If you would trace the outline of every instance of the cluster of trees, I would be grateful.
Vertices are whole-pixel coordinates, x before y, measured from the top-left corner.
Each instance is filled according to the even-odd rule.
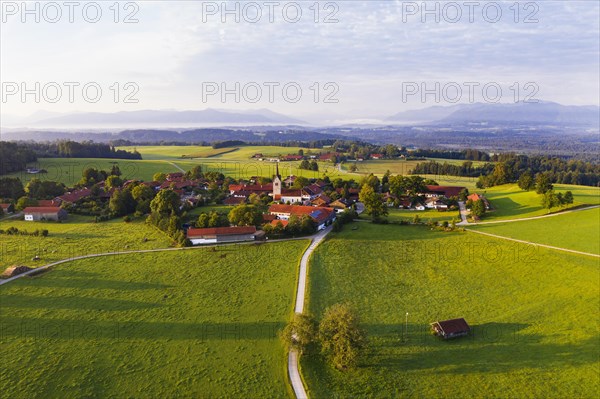
[[[568,191],[564,193],[555,193],[553,189],[546,191],[543,195],[541,200],[541,204],[543,208],[549,210],[554,207],[564,206],[572,204],[574,201],[573,195],[571,191]]]
[[[274,226],[269,223],[262,226],[264,231],[267,235],[277,235],[290,236],[294,237],[300,235],[307,235],[314,234],[317,228],[316,223],[310,216],[306,215],[299,217],[293,214],[288,220],[288,224],[284,228],[283,223],[279,222]]]
[[[25,195],[24,186],[19,178],[7,177],[2,177],[0,180],[0,198],[16,200],[21,197]]]
[[[198,228],[228,227],[230,225],[227,215],[214,211],[209,212],[211,213],[201,213],[194,225]]]
[[[30,148],[28,144],[10,142],[0,141],[0,174],[6,174],[20,171],[25,169],[27,164],[33,162],[37,161],[37,156],[34,150]]]
[[[475,217],[477,218],[481,218],[486,212],[486,208],[485,203],[482,199],[480,199],[476,201],[468,200],[466,203],[466,207],[471,210],[471,214]]]
[[[35,178],[27,183],[24,190],[27,195],[31,198],[40,199],[52,199],[65,193],[67,189],[63,183],[47,180],[42,181],[42,180]]]
[[[339,370],[348,370],[356,367],[368,343],[366,331],[361,326],[360,319],[356,311],[347,304],[335,304],[325,310],[322,320],[318,323],[313,317],[303,314],[295,314],[293,318],[280,333],[280,337],[287,350],[294,349],[301,355],[308,354],[316,347],[320,347],[320,351],[328,360],[331,364]]]
[[[372,185],[364,184],[361,189],[359,196],[359,201],[363,203],[365,207],[365,212],[372,217],[373,220],[375,221],[388,214],[387,205],[383,202],[383,197],[380,193],[376,192]]]
[[[441,150],[423,149],[416,149],[418,150],[411,151],[407,153],[414,157],[438,158],[451,159],[467,160],[478,161],[489,161],[493,160],[494,156],[490,157],[489,153],[478,150],[472,149],[467,149],[460,151]]]
[[[446,162],[442,163],[435,161],[430,161],[417,164],[410,173],[415,174],[450,175],[455,176],[477,177],[482,175],[486,175],[495,169],[493,164],[487,163],[477,167],[474,167],[472,161],[466,161],[459,165],[451,164]]]
[[[318,171],[319,169],[318,163],[315,160],[309,161],[305,159],[306,160],[301,161],[300,165],[299,166],[300,169],[315,171]]]
[[[101,158],[124,159],[142,159],[141,154],[135,150],[131,152],[123,150],[118,150],[112,145],[104,143],[98,143],[91,141],[78,142],[70,140],[59,140],[59,141],[48,143],[30,142],[22,144],[31,149],[40,157],[49,158],[49,157],[82,158]]]
[[[26,230],[20,230],[17,228],[13,226],[12,226],[5,230],[1,229],[0,230],[0,235],[15,235],[34,236],[38,236],[47,237],[49,233],[50,232],[46,229],[42,229],[42,230],[37,229],[32,232],[30,232]]]
[[[181,229],[182,225],[180,203],[180,199],[178,194],[172,190],[168,189],[164,189],[159,191],[150,203],[150,214],[146,220],[147,223],[155,226],[167,234],[180,246],[191,246],[191,242],[187,238],[184,231]]]
[[[342,212],[337,214],[336,219],[333,223],[332,231],[337,232],[342,231],[342,229],[345,224],[352,223],[359,216],[354,209],[347,209]]]

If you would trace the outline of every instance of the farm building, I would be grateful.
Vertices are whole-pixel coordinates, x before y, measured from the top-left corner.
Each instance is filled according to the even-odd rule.
[[[235,242],[254,241],[257,236],[257,231],[255,227],[218,227],[216,228],[205,228],[199,229],[191,228],[187,230],[187,238],[191,241],[193,245]]]
[[[469,200],[475,202],[479,200],[482,200],[487,211],[488,210],[490,209],[490,205],[488,200],[487,199],[484,195],[476,194],[478,193],[474,193],[468,196],[467,195],[467,200]]]
[[[66,219],[68,214],[64,209],[57,207],[28,207],[23,210],[24,216],[24,220],[29,221],[50,220],[57,221],[61,221]]]
[[[269,207],[269,213],[276,216],[280,219],[287,220],[292,216],[302,217],[304,215],[308,215],[316,222],[318,230],[322,230],[336,219],[336,213],[333,208],[292,205],[274,204]]]
[[[431,323],[431,327],[435,334],[436,335],[445,339],[457,338],[458,337],[468,335],[470,331],[470,327],[464,318],[459,318]]]
[[[454,197],[458,197],[461,191],[465,190],[467,188],[460,186],[446,186],[426,185],[426,192],[422,193],[424,195],[428,198],[433,198],[444,197],[449,198]]]

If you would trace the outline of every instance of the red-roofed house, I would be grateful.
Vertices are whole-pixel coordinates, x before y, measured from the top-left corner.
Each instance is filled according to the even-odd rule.
[[[427,185],[426,188],[427,189],[425,193],[422,193],[427,197],[439,197],[443,196],[448,198],[453,197],[458,197],[461,191],[467,188],[464,187],[456,186],[443,186]]]
[[[375,160],[383,159],[385,155],[381,154],[375,153],[377,154],[371,154],[371,158]]]
[[[39,200],[36,202],[38,202],[37,206],[40,207],[56,207],[60,205],[57,200]]]
[[[193,245],[221,243],[228,242],[235,242],[254,241],[257,235],[257,231],[255,227],[251,226],[252,227],[228,227],[206,228],[199,229],[191,228],[187,230],[187,238],[191,241]]]
[[[468,196],[467,195],[467,200],[469,200],[475,202],[479,200],[482,200],[487,211],[488,210],[490,209],[490,205],[489,202],[485,196],[477,194],[478,193],[474,193]]]
[[[24,221],[30,221],[49,220],[58,221],[65,220],[68,214],[64,209],[57,207],[28,207],[23,210],[24,216]]]
[[[274,204],[270,206],[270,207],[268,212],[272,215],[276,215],[280,219],[287,220],[292,216],[300,217],[306,215],[310,216],[317,224],[317,229],[321,230],[334,221],[336,217],[336,211],[332,208],[294,205]]]
[[[470,327],[464,318],[453,319],[444,321],[440,321],[432,323],[431,324],[432,329],[436,335],[445,339],[457,338],[458,337],[468,335],[470,331]]]

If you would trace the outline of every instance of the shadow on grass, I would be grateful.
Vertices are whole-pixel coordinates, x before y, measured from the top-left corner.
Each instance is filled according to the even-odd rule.
[[[31,286],[41,287],[85,289],[102,289],[124,291],[129,291],[165,289],[175,287],[172,285],[136,281],[114,280],[110,280],[99,274],[71,269],[63,269],[59,270],[54,270],[51,278],[37,279],[32,279]]]
[[[596,363],[600,354],[599,336],[589,338],[576,343],[551,343],[550,337],[538,334],[530,334],[523,332],[529,325],[518,323],[486,323],[472,326],[472,333],[468,336],[447,341],[434,336],[430,333],[428,325],[408,325],[407,334],[403,325],[366,325],[370,335],[371,345],[362,367],[376,369],[387,368],[399,371],[433,370],[437,373],[451,373],[462,374],[487,372],[494,373],[508,372],[521,369],[545,369],[567,365],[583,365]]]
[[[93,310],[114,312],[115,311],[136,310],[157,308],[163,306],[159,304],[127,300],[90,297],[59,296],[53,297],[40,297],[24,295],[0,293],[0,311],[4,312],[9,308],[47,309]]]
[[[284,326],[284,322],[192,322],[188,323],[168,322],[151,322],[59,319],[16,317],[3,317],[0,321],[0,342],[6,342],[18,339],[32,338],[37,339],[52,339],[65,340],[72,339],[153,340],[162,339],[175,340],[224,341],[247,340],[278,340],[278,333]]]

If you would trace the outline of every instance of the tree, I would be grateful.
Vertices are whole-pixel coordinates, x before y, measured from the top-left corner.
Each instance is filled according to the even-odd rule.
[[[191,170],[186,173],[186,178],[191,179],[199,179],[203,177],[202,169],[201,165],[195,165]]]
[[[196,222],[196,227],[199,228],[207,228],[209,223],[209,216],[207,213],[204,213],[200,214],[197,221]]]
[[[313,159],[310,163],[310,170],[313,171],[317,171],[319,170],[319,166],[317,162],[314,160]]]
[[[172,190],[168,189],[164,189],[159,191],[150,204],[151,211],[163,214],[172,214],[170,213],[178,214],[179,212],[180,199],[178,194]]]
[[[113,193],[110,199],[109,204],[109,208],[112,213],[117,216],[123,216],[132,213],[136,210],[136,203],[132,196],[131,192],[129,190],[125,190],[117,189]]]
[[[24,187],[20,179],[18,178],[5,177],[0,179],[0,198],[9,198],[15,200],[25,195]],[[0,167],[3,167],[2,162],[0,162]],[[0,142],[1,145],[4,142]]]
[[[528,191],[534,188],[534,180],[532,175],[529,171],[525,171],[527,172],[522,173],[519,178],[518,181],[518,186],[523,190]]]
[[[110,175],[121,176],[122,174],[118,165],[114,164],[111,169]]]
[[[249,205],[243,204],[235,207],[229,212],[228,217],[229,222],[233,225],[238,226],[255,226],[259,225],[262,221],[262,213],[260,209],[254,205]]]
[[[131,190],[131,193],[134,199],[139,202],[145,200],[152,200],[156,194],[155,190],[143,184],[140,184],[136,186]]]
[[[549,190],[544,193],[544,194],[542,198],[541,204],[543,208],[548,210],[548,213],[550,209],[559,205],[559,200],[554,191],[555,190]]]
[[[153,175],[153,181],[163,182],[166,181],[166,177],[167,177],[165,173],[161,172],[158,172]]]
[[[480,199],[472,202],[471,209],[471,213],[478,218],[481,218],[485,213],[486,212],[484,200]]]
[[[292,350],[296,350],[301,354],[306,353],[306,352],[310,345],[316,342],[318,337],[318,326],[315,320],[311,316],[303,314],[295,313],[293,318],[280,333],[280,338],[285,346],[286,351]]]
[[[25,191],[29,197],[39,199],[53,198],[61,195],[65,193],[66,187],[61,183],[48,180],[42,181],[40,179],[34,178],[25,186]]]
[[[354,163],[350,165],[349,170],[351,172],[356,172],[358,169],[357,165],[355,164],[357,163]]]
[[[536,193],[539,194],[544,194],[549,191],[553,189],[552,179],[548,173],[538,173],[536,176],[535,183]]]
[[[373,187],[367,184],[364,184],[359,194],[359,200],[363,203],[365,207],[365,211],[374,219],[387,215],[388,211],[387,206],[383,202],[382,196],[374,191]]]
[[[310,183],[309,182],[308,178],[301,176],[297,176],[292,187],[296,189],[301,189],[308,185]]]
[[[319,325],[319,337],[323,354],[327,356],[330,361],[337,369],[344,370],[356,366],[360,353],[365,349],[367,342],[366,332],[360,326],[359,316],[346,304],[336,304],[327,308]]]
[[[15,205],[16,210],[20,211],[28,207],[34,206],[38,206],[38,201],[34,199],[32,199],[26,196],[23,196],[18,199]]]
[[[114,188],[121,187],[123,183],[122,179],[118,176],[116,175],[111,175],[106,178],[105,184],[107,188]]]
[[[566,191],[563,197],[563,200],[565,204],[572,204],[574,201],[573,195],[571,191]]]
[[[304,159],[304,161],[303,159],[299,165],[300,170],[301,169],[310,170],[310,162],[308,160]]]

